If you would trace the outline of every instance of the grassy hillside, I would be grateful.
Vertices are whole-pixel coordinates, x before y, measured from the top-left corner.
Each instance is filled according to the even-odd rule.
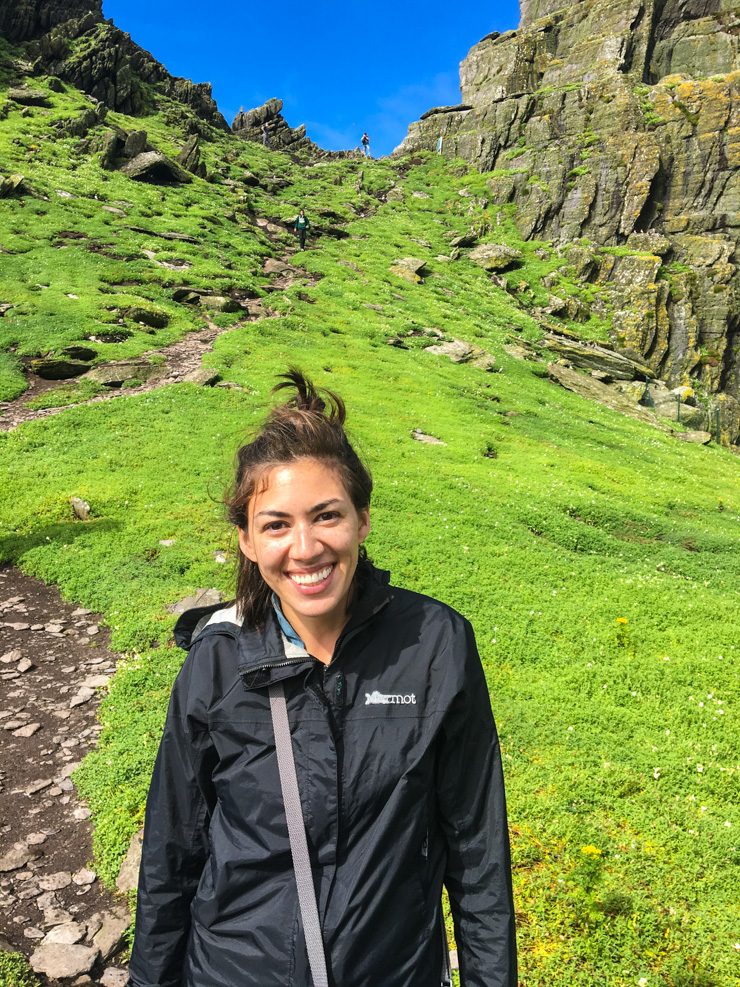
[[[583,291],[551,245],[520,242],[507,212],[486,202],[486,177],[429,155],[395,161],[301,161],[216,133],[202,147],[212,180],[162,189],[99,168],[100,126],[85,138],[51,139],[51,124],[89,105],[80,93],[49,91],[52,109],[10,110],[0,122],[0,159],[6,172],[22,173],[36,195],[0,200],[0,301],[15,305],[0,320],[4,398],[23,392],[20,360],[85,342],[97,349],[96,364],[155,350],[205,323],[204,309],[174,302],[173,289],[184,284],[221,293],[260,295],[277,317],[245,322],[240,311],[212,317],[225,329],[205,359],[230,387],[174,385],[97,404],[75,407],[0,436],[0,557],[60,586],[66,596],[103,613],[125,658],[102,710],[105,732],[75,779],[94,811],[99,869],[110,883],[138,825],[169,689],[183,656],[172,646],[169,604],[197,587],[216,586],[231,594],[235,546],[219,503],[237,445],[262,417],[275,376],[294,362],[348,399],[351,429],[377,480],[369,554],[400,583],[439,597],[461,610],[475,625],[505,753],[524,987],[723,987],[734,982],[733,867],[737,827],[731,708],[738,635],[737,461],[726,449],[696,447],[560,389],[546,378],[544,364],[509,355],[508,343],[542,334],[529,309],[546,295],[541,278],[557,270],[559,295]],[[288,221],[302,204],[321,234],[290,260],[306,273],[285,290],[272,292],[262,262],[293,245],[289,235],[255,225],[257,218]],[[463,255],[453,259],[449,239],[471,228],[524,252],[506,291]],[[426,352],[434,331],[475,345],[495,359],[493,372]],[[147,120],[108,116],[127,130],[146,128],[153,144],[172,155],[184,144],[184,132],[166,121],[166,107]],[[81,379],[43,396],[46,403],[74,403],[98,389]],[[407,280],[390,268],[410,255],[426,262],[421,281]],[[165,313],[166,327],[144,327],[125,313],[137,306]],[[564,326],[591,338],[603,338],[609,319],[603,318]],[[75,494],[91,503],[90,521],[75,521],[68,503]],[[413,441],[415,428],[442,441],[433,445]],[[184,234],[197,242],[162,240],[161,232]],[[244,184],[247,169],[261,186]]]

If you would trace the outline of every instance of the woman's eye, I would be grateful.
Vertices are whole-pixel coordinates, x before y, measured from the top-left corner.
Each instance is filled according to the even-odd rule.
[[[281,530],[284,526],[286,522],[280,521],[274,521],[267,524],[263,530],[268,531],[276,531]]]
[[[339,511],[325,511],[318,515],[318,520],[321,521],[333,520],[339,517]]]

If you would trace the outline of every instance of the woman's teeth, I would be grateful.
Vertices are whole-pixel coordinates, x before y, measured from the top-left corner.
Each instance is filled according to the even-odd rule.
[[[291,574],[291,579],[300,585],[312,585],[320,583],[328,577],[332,570],[333,566],[329,565],[313,573],[307,574],[299,574],[295,573]]]

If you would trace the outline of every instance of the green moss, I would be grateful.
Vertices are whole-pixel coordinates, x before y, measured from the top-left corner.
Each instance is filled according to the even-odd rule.
[[[28,962],[21,953],[0,951],[0,987],[40,987],[40,982],[33,972]]]

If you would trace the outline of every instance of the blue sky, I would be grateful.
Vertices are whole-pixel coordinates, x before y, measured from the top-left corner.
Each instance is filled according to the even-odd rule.
[[[255,107],[274,95],[284,100],[283,114],[292,127],[304,122],[311,137],[326,149],[356,147],[363,130],[368,130],[375,155],[388,153],[404,138],[409,123],[433,106],[460,102],[458,65],[469,49],[487,33],[515,28],[519,19],[518,0],[502,0],[489,4],[474,0],[429,0],[421,5],[402,0],[343,0],[285,0],[276,6],[221,0],[206,6],[187,0],[104,0],[104,13],[158,59],[172,74],[212,83],[216,102],[230,124],[239,109]]]

